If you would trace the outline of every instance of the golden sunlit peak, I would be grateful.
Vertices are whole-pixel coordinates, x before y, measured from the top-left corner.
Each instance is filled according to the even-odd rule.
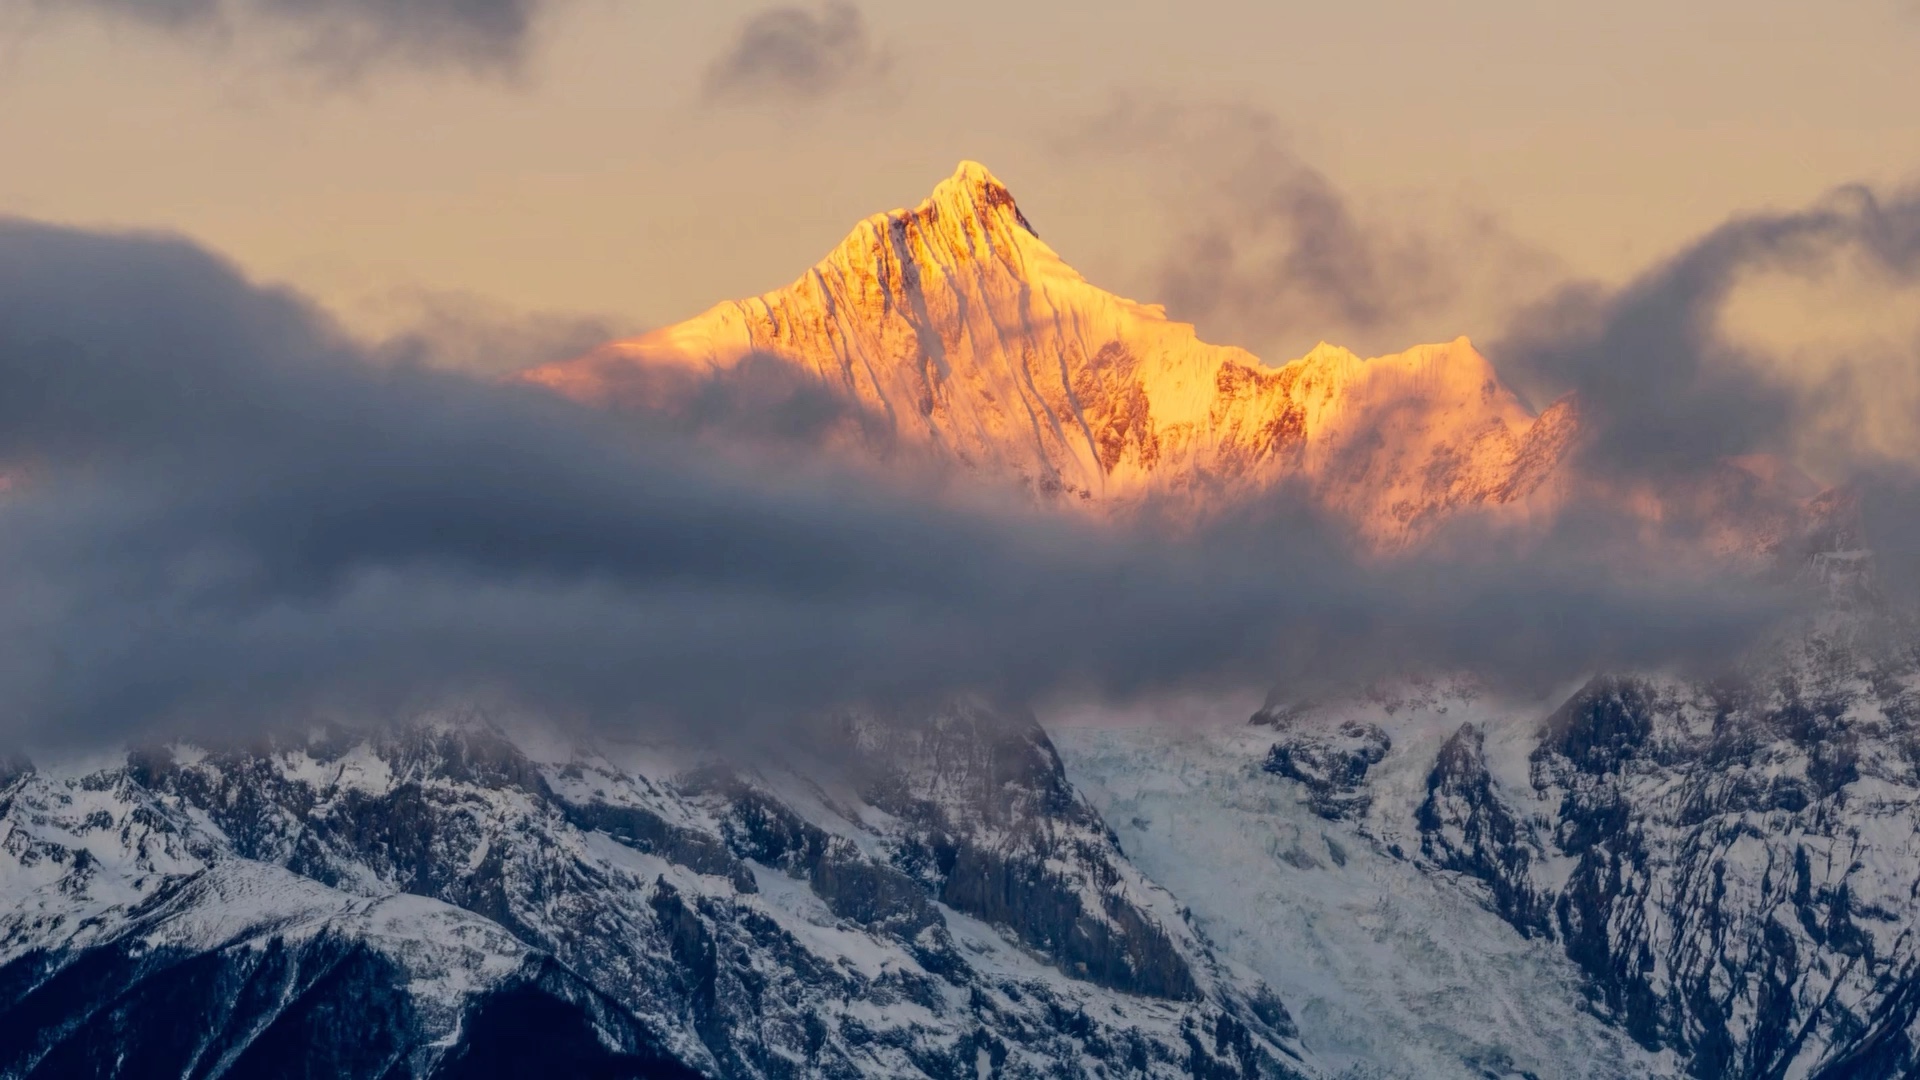
[[[962,160],[950,177],[936,186],[929,200],[930,204],[981,216],[1003,210],[1009,212],[1015,221],[1030,234],[1039,235],[1020,211],[1010,190],[983,164],[972,160]]]
[[[964,160],[959,163],[950,179],[955,182],[969,184],[988,184],[1005,187],[984,164],[973,160]]]

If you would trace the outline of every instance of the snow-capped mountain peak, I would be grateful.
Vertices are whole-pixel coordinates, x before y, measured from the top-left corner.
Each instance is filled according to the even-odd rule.
[[[972,216],[980,220],[1007,217],[1037,239],[1037,233],[1019,209],[1011,192],[986,166],[971,160],[961,161],[951,176],[937,185],[921,210],[931,208],[950,217]]]
[[[583,400],[619,400],[638,371],[726,372],[750,357],[768,357],[846,396],[905,441],[927,446],[969,468],[1015,480],[1040,496],[1106,508],[1123,507],[1145,496],[1186,498],[1203,507],[1225,496],[1299,477],[1381,545],[1402,544],[1461,507],[1501,507],[1530,498],[1567,449],[1575,425],[1570,407],[1536,418],[1464,338],[1369,361],[1329,344],[1277,368],[1238,348],[1207,343],[1160,307],[1124,299],[1091,284],[1036,235],[1008,189],[978,163],[964,162],[923,203],[866,218],[829,254],[793,284],[755,298],[725,302],[690,320],[528,373],[523,378]]]

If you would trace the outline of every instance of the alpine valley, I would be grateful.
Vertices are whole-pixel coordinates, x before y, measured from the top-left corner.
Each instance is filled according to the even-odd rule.
[[[1763,463],[1731,462],[1692,501],[1708,508],[1707,547],[1823,596],[1820,611],[1729,678],[1701,683],[1658,672],[1602,671],[1541,698],[1416,674],[1338,697],[1182,700],[1139,712],[1034,711],[972,695],[819,714],[775,752],[722,752],[690,737],[562,735],[535,719],[473,705],[390,725],[327,724],[235,745],[168,744],[0,762],[0,1077],[1195,1078],[1640,1078],[1872,1080],[1920,1073],[1920,634],[1878,594],[1848,494],[1794,489]],[[883,469],[901,447],[1060,512],[1108,519],[1170,507],[1203,519],[1280,488],[1304,493],[1382,560],[1419,547],[1452,521],[1521,531],[1551,520],[1570,499],[1612,498],[1619,514],[1660,515],[1643,493],[1578,490],[1569,472],[1582,424],[1573,398],[1535,410],[1463,339],[1368,360],[1329,344],[1275,366],[1090,284],[1040,240],[1005,185],[968,162],[918,207],[873,216],[793,285],[520,377],[596,406],[686,410],[705,386],[769,374],[840,403],[815,434],[857,467]]]

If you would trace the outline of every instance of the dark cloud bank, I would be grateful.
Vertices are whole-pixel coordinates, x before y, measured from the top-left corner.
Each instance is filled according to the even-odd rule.
[[[219,38],[262,31],[292,36],[296,58],[338,74],[355,75],[377,65],[392,64],[455,67],[481,73],[504,73],[517,68],[524,59],[541,16],[565,0],[0,0],[0,8],[63,16],[83,15],[104,16],[176,34]]]
[[[1347,557],[1342,536],[1282,500],[1200,536],[1099,530],[1063,519],[961,508],[816,466],[736,468],[680,427],[571,405],[538,392],[400,361],[352,345],[297,296],[254,287],[209,253],[177,240],[87,233],[11,221],[0,225],[0,455],[13,479],[0,504],[0,726],[40,741],[306,718],[316,709],[397,710],[488,692],[558,715],[611,723],[665,720],[738,725],[835,702],[977,688],[1020,698],[1061,691],[1125,694],[1233,681],[1371,677],[1426,666],[1469,666],[1538,683],[1608,664],[1710,661],[1744,642],[1773,610],[1768,597],[1581,556],[1553,543],[1529,555],[1480,544],[1473,558],[1368,565]],[[818,415],[791,394],[706,404],[716,423],[759,422],[767,409],[784,409],[796,437]]]

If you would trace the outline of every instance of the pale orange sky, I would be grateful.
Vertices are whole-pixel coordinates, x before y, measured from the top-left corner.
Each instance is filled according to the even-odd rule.
[[[509,81],[388,71],[341,90],[282,69],[249,39],[219,45],[77,20],[15,21],[0,53],[0,212],[62,222],[175,229],[235,257],[256,276],[301,286],[371,333],[405,320],[411,294],[467,292],[518,310],[600,314],[627,328],[655,325],[792,280],[866,214],[919,200],[961,157],[986,161],[1013,189],[1044,238],[1095,282],[1152,301],[1149,266],[1182,208],[1168,201],[1176,173],[1164,156],[1066,149],[1118,92],[1171,101],[1236,103],[1276,115],[1301,156],[1324,170],[1362,207],[1397,222],[1474,209],[1581,273],[1620,277],[1736,210],[1801,205],[1839,182],[1902,183],[1920,173],[1920,14],[1904,1],[1703,0],[1572,5],[1505,0],[1357,0],[1337,5],[1230,0],[1092,5],[1045,0],[865,3],[866,22],[891,59],[890,81],[810,104],[708,105],[700,95],[702,74],[756,3],[577,0],[556,9],[521,78]],[[1433,339],[1496,333],[1468,311],[1442,311],[1411,331]]]

